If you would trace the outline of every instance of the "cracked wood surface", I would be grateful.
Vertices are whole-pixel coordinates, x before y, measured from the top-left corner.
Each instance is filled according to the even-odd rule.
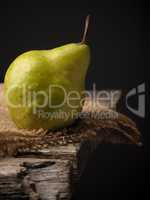
[[[5,102],[3,92],[3,84],[0,87],[0,162],[0,199],[7,200],[17,199],[44,200],[51,200],[70,199],[71,195],[75,190],[77,184],[91,154],[100,144],[105,143],[105,144],[110,143],[114,144],[119,143],[136,144],[140,144],[140,134],[134,122],[129,119],[125,116],[115,111],[115,106],[119,98],[119,92],[115,99],[113,107],[114,110],[109,110],[110,102],[106,101],[96,102],[93,107],[93,98],[89,99],[86,99],[85,104],[83,109],[83,113],[90,114],[88,117],[82,118],[76,121],[73,125],[60,130],[54,131],[46,130],[48,131],[39,130],[27,131],[29,130],[18,129],[11,120]],[[112,116],[109,118],[92,118],[93,113],[103,114]]]

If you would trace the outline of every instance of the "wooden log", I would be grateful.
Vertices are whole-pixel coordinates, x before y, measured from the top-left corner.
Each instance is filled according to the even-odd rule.
[[[23,158],[14,159],[8,158],[10,159],[3,159],[0,163],[0,199],[7,199],[11,200],[22,199],[36,199],[34,200],[43,199],[68,199],[70,194],[69,189],[70,187],[68,178],[69,170],[68,166],[69,164],[69,160],[64,160],[50,161],[49,159]]]
[[[98,145],[104,143],[110,143],[114,144],[119,143],[136,144],[140,144],[140,134],[136,127],[135,123],[123,115],[116,112],[115,109],[116,103],[119,98],[119,92],[110,110],[110,102],[104,100],[99,102],[97,98],[93,105],[93,96],[86,99],[82,113],[82,116],[72,125],[68,127],[55,131],[34,130],[30,131],[17,128],[13,122],[12,122],[7,109],[3,93],[3,87],[1,84],[0,89],[0,156],[5,158],[1,158],[0,163],[0,199],[23,199],[40,200],[70,199],[71,195],[75,190],[81,175],[83,172],[89,158]]]

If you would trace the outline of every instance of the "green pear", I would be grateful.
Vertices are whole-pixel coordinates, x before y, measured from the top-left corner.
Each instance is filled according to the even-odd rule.
[[[4,82],[4,90],[9,112],[12,119],[19,128],[32,129],[37,129],[41,128],[46,129],[57,129],[61,127],[64,127],[74,122],[80,112],[81,112],[84,101],[85,79],[90,60],[90,51],[88,46],[82,42],[80,43],[73,43],[65,45],[49,50],[35,50],[24,53],[16,58],[11,64],[7,70]]]
[[[14,60],[8,69],[5,77],[4,86],[9,111],[13,121],[15,122],[17,126],[21,128],[34,129],[40,128],[49,129],[54,129],[68,125],[72,123],[75,119],[77,114],[81,111],[82,107],[82,99],[84,98],[85,82],[86,73],[89,65],[90,57],[89,47],[84,44],[68,44],[63,46],[50,50],[29,51],[21,55]],[[56,114],[61,116],[55,116]]]

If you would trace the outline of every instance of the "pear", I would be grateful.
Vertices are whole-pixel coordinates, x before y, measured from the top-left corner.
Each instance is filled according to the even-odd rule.
[[[46,129],[57,129],[72,124],[80,112],[81,112],[84,101],[85,80],[87,71],[90,61],[90,51],[88,45],[85,44],[85,37],[87,30],[87,25],[89,20],[89,16],[86,20],[85,29],[83,39],[81,43],[72,43],[49,50],[34,50],[26,52],[16,58],[10,65],[6,73],[4,83],[4,88],[7,105],[12,119],[19,128],[30,129],[37,129],[41,128]]]

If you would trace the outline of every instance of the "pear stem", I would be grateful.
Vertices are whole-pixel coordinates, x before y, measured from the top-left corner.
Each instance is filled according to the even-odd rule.
[[[89,26],[90,16],[89,14],[86,18],[85,23],[84,31],[81,43],[83,43],[81,44],[85,43],[88,29]]]

